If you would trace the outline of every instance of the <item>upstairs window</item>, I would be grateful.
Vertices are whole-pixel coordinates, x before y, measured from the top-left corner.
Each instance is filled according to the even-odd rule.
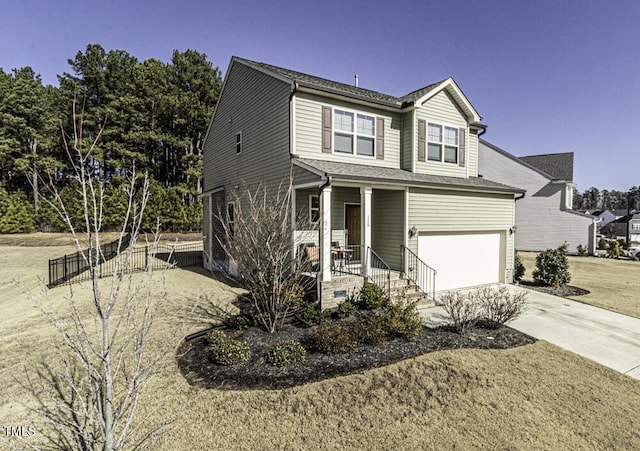
[[[436,161],[456,164],[458,162],[459,132],[457,128],[432,123],[428,123],[428,147],[427,156],[429,161]]]
[[[236,135],[236,153],[238,154],[242,152],[242,132],[238,132]]]
[[[335,109],[334,114],[334,151],[338,153],[353,154],[361,155],[373,157],[375,155],[376,117],[364,114]]]

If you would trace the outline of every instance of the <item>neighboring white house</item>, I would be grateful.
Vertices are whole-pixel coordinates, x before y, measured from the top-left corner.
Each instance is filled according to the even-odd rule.
[[[515,248],[522,251],[539,251],[560,246],[566,242],[568,246],[568,252],[575,253],[579,245],[584,246],[591,255],[596,249],[596,230],[599,218],[572,210],[573,184],[573,152],[518,157],[484,140],[479,141],[479,175],[526,190],[526,195],[516,201],[516,219]]]

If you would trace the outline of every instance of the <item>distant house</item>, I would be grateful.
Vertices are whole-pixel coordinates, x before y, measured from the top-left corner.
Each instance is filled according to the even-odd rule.
[[[620,237],[626,237],[628,232],[630,241],[635,242],[640,242],[640,212],[631,212],[631,213],[623,216],[609,223],[601,229],[603,234],[613,238]]]
[[[260,182],[273,189],[293,171],[293,210],[307,217],[318,226],[316,230],[301,230],[293,214],[290,225],[292,250],[307,252],[317,262],[315,276],[323,308],[335,305],[357,279],[372,279],[372,265],[392,271],[387,281],[396,274],[407,275],[426,293],[498,282],[511,282],[514,257],[513,226],[515,199],[524,190],[478,177],[478,133],[485,129],[481,117],[451,77],[402,96],[397,97],[266,64],[235,57],[231,61],[204,143],[203,189],[205,245],[205,265],[214,268],[229,264],[221,247],[221,220],[234,221],[233,191],[244,183],[253,184]],[[333,260],[349,259],[348,265]],[[218,214],[226,211],[226,219]]]
[[[479,141],[479,175],[526,190],[525,197],[517,199],[515,223],[516,227],[515,240],[516,249],[524,251],[538,251],[559,246],[566,242],[568,246],[568,251],[575,253],[578,245],[584,246],[590,254],[595,250],[595,237],[598,218],[594,216],[572,210],[573,184],[573,152],[518,157],[484,140]]]
[[[587,213],[598,218],[599,220],[598,225],[598,229],[600,229],[608,224],[622,216],[616,214],[616,213],[608,209],[603,210],[599,210],[590,212]]]

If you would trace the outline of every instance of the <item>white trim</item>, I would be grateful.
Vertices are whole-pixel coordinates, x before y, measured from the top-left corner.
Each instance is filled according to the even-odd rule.
[[[236,155],[241,154],[243,150],[243,133],[241,130],[235,133],[235,145]],[[240,150],[238,152],[238,145],[240,146]],[[238,139],[239,136],[239,141]]]
[[[207,242],[208,246],[207,253],[207,258],[205,264],[211,265],[213,258],[212,252],[213,250],[213,240],[218,238],[213,236],[213,205],[212,196],[208,196],[208,223],[207,238],[208,236]]]
[[[445,89],[447,89],[457,103],[461,104],[467,115],[467,122],[479,122],[482,118],[461,90],[453,78],[450,77],[445,80],[437,87],[433,89],[420,98],[415,101],[415,105],[420,105],[440,92]]]
[[[372,188],[369,186],[363,186],[360,188],[361,204],[361,244],[362,248],[368,257],[368,249],[372,247],[371,224],[371,213],[372,207],[371,203],[372,193]],[[365,277],[369,274],[370,262],[368,258],[366,258],[366,265],[363,266],[362,271],[363,271],[362,275]]]
[[[290,101],[290,154],[295,156],[296,152],[296,96],[292,94]]]
[[[318,223],[320,219],[320,196],[317,194],[312,194],[308,195],[308,203],[309,223],[312,224],[318,224]],[[312,213],[313,211],[312,204],[312,200],[314,197],[318,199],[318,205],[317,209],[318,215],[318,219],[317,221],[313,221],[313,217]]]
[[[317,181],[319,182],[308,182],[296,185],[293,185],[294,190],[301,189],[311,188],[314,187],[318,187],[322,185],[322,181]]]
[[[224,185],[203,192],[197,195],[197,196],[201,198],[204,197],[212,196],[211,195],[224,190]]]
[[[360,157],[367,159],[376,159],[376,146],[377,136],[376,132],[377,122],[377,115],[348,108],[346,108],[331,106],[332,110],[332,122],[331,126],[332,138],[332,155],[344,156],[345,155]],[[336,110],[339,111],[353,114],[353,131],[349,133],[344,131],[335,129],[335,124]],[[350,134],[352,137],[352,152],[351,153],[335,151],[335,134],[337,133],[345,135]],[[357,120],[358,114],[369,118],[373,118],[373,135],[359,135],[357,131]],[[372,155],[365,155],[357,153],[357,137],[360,136],[373,140]]]
[[[458,166],[459,164],[459,158],[458,158],[460,142],[459,129],[464,127],[457,126],[443,122],[428,120],[427,118],[426,123],[426,136],[425,163],[431,162],[432,163],[440,163]],[[445,142],[445,128],[454,129],[457,134],[457,144],[455,145],[456,153],[456,162],[449,162],[445,160],[445,148],[447,145]],[[442,127],[442,141],[439,143],[429,140],[429,124]],[[440,144],[442,152],[441,152],[441,160],[434,160],[429,158],[429,143]],[[465,127],[465,140],[467,127]],[[465,148],[465,157],[467,157]],[[465,167],[467,165],[465,159]],[[449,147],[453,147],[450,144]]]
[[[409,200],[410,188],[407,186],[404,191],[405,192],[404,203],[404,225],[403,242],[404,246],[408,248],[408,244],[409,218]],[[403,270],[405,267],[405,262],[403,262]]]
[[[329,185],[322,190],[320,197],[320,206],[321,204],[320,214],[320,270],[322,282],[326,282],[331,281],[331,218],[332,196],[332,187]]]

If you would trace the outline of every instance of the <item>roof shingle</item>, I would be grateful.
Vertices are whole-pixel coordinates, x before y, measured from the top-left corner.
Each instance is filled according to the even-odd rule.
[[[567,152],[565,153],[558,153],[518,157],[523,161],[547,174],[556,180],[573,181],[573,166],[574,152]]]

